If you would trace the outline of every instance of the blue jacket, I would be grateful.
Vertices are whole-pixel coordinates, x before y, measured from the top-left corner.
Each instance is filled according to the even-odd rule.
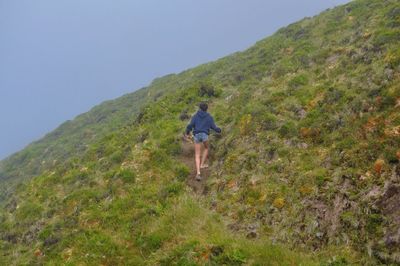
[[[186,134],[189,134],[193,129],[193,133],[196,134],[202,132],[208,134],[209,134],[210,130],[211,129],[212,129],[218,133],[221,133],[221,129],[215,125],[213,117],[207,112],[200,110],[192,117],[190,124],[189,122],[189,124],[186,129]]]

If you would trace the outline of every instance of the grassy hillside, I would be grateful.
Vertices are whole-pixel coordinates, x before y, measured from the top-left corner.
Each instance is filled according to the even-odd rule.
[[[88,112],[80,115],[71,121],[67,121],[38,141],[31,144],[26,148],[19,152],[0,162],[0,180],[5,181],[9,181],[14,179],[23,180],[39,174],[44,170],[52,167],[61,161],[73,156],[77,156],[87,150],[88,145],[97,141],[106,135],[118,130],[122,127],[133,123],[141,108],[147,103],[155,100],[168,90],[169,85],[173,79],[174,75],[170,75],[165,77],[157,79],[149,86],[114,100],[105,102],[95,107]]]
[[[2,163],[2,176],[30,180],[20,184],[8,195],[0,214],[0,262],[5,264],[172,265],[369,265],[400,263],[400,74],[400,2],[393,0],[359,0],[290,25],[246,50],[184,72],[157,80],[149,87],[101,106],[63,126],[43,139]],[[205,195],[196,195],[186,184],[191,167],[182,161],[181,134],[200,100],[209,101],[211,112],[223,130],[222,136],[212,136],[211,168]]]

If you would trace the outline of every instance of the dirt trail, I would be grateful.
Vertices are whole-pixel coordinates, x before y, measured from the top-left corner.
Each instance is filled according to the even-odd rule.
[[[207,188],[206,184],[208,177],[210,174],[209,168],[203,169],[201,169],[201,173],[202,179],[201,181],[197,181],[195,178],[196,174],[195,159],[194,154],[194,144],[188,140],[184,139],[183,139],[181,143],[182,149],[180,160],[182,162],[188,166],[190,170],[190,174],[187,180],[187,185],[193,189],[197,194],[206,194],[207,192]]]

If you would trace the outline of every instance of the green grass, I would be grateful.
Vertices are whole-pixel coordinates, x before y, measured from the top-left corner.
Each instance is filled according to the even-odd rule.
[[[293,252],[282,246],[278,245],[272,245],[268,239],[249,240],[244,237],[229,231],[226,226],[227,220],[225,220],[215,213],[206,209],[199,199],[186,195],[179,198],[172,208],[165,211],[165,214],[156,221],[146,226],[141,240],[143,247],[150,252],[153,251],[148,260],[149,265],[241,265],[245,264],[250,265],[318,265],[317,260],[313,260],[311,256]],[[153,249],[157,250],[155,253]]]

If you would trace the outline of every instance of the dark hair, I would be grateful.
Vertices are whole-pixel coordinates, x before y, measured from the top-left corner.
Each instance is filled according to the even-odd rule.
[[[204,102],[202,102],[199,104],[199,108],[203,111],[207,111],[208,108],[208,104]]]

